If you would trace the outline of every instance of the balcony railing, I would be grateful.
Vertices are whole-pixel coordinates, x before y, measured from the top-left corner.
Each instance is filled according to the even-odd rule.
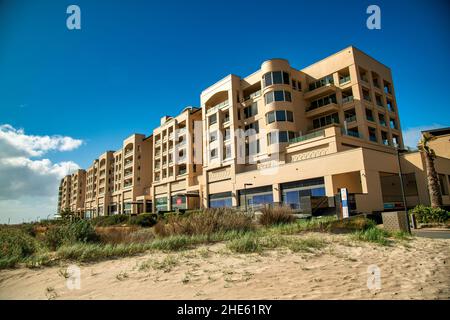
[[[133,153],[133,149],[129,149],[131,150],[125,150],[125,151],[124,155],[127,156]]]
[[[229,105],[229,101],[227,100],[224,101],[210,108],[207,112],[207,114],[216,112],[217,110],[222,109],[228,106]]]
[[[349,96],[342,98],[342,103],[344,104],[349,103],[354,101],[354,97],[352,96]]]
[[[357,119],[356,115],[352,115],[354,116],[346,117],[345,120],[348,124],[349,123],[356,121]]]
[[[261,96],[261,90],[257,90],[259,91],[254,92],[249,95],[243,98],[245,99],[243,100],[244,102],[248,100],[256,98],[260,96]]]
[[[325,131],[323,130],[319,130],[302,136],[300,136],[290,140],[289,142],[290,144],[295,143],[296,143],[307,140],[312,139],[317,137],[321,137],[325,136]]]
[[[341,85],[345,83],[350,82],[351,78],[350,79],[350,75],[344,77],[340,77],[339,81],[339,85],[340,83]]]
[[[342,133],[342,134],[353,137],[360,138],[361,138],[362,140],[363,136],[361,133],[354,131],[348,130],[344,130],[343,128]]]

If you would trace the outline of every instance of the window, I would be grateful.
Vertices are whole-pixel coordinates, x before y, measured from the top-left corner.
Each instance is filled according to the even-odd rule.
[[[338,113],[336,113],[314,119],[313,120],[313,128],[315,129],[329,125],[334,123],[338,124],[339,122],[339,118]]]
[[[382,144],[387,145],[389,145],[388,135],[387,132],[383,131],[381,131],[381,134]]]
[[[245,126],[245,136],[249,136],[260,133],[259,132],[259,125],[258,121],[257,121]]]
[[[226,145],[225,147],[225,151],[224,153],[225,159],[231,158],[232,146],[230,145]]]
[[[265,95],[265,103],[268,104],[269,104],[275,101],[286,101],[291,102],[291,93],[288,91],[281,90],[277,91],[274,91],[270,92]]]
[[[285,84],[289,85],[290,83],[289,73],[280,71],[274,71],[276,72],[272,72],[266,73],[263,77],[263,83],[264,87],[271,86],[269,85],[276,84]]]
[[[376,104],[381,107],[384,107],[384,105],[382,101],[382,97],[380,95],[376,95]]]
[[[370,93],[370,91],[366,89],[363,89],[363,98],[367,101],[372,101]]]
[[[392,88],[390,83],[386,81],[383,81],[384,87],[384,92],[388,94],[392,94]]]
[[[210,143],[216,141],[217,139],[217,131],[214,131],[210,133]]]
[[[272,111],[267,113],[266,116],[266,123],[268,124],[272,123],[276,121],[286,121],[293,122],[293,113],[290,111],[282,110],[278,110],[276,111]]]
[[[374,121],[373,114],[372,110],[368,109],[366,109],[366,116],[367,120],[372,121]]]
[[[336,96],[337,95],[333,94],[313,101],[312,101],[308,110],[309,111],[332,103],[337,103]]]
[[[387,103],[387,107],[389,111],[394,111],[394,108],[393,103],[390,99],[386,99]]]
[[[231,137],[231,131],[230,129],[226,129],[225,132],[224,137],[224,141],[228,141]]]
[[[369,140],[373,142],[377,142],[376,129],[371,127],[368,128],[369,132]]]
[[[218,156],[217,151],[217,149],[215,148],[211,150],[210,153],[210,158],[213,159],[217,157]]]
[[[288,142],[290,140],[295,138],[295,133],[291,131],[275,131],[267,134],[267,137],[268,145],[272,144]]]
[[[378,114],[378,117],[380,125],[385,126],[386,126],[386,124],[385,115],[383,114]]]
[[[275,112],[269,112],[268,114],[267,112],[266,119],[266,123],[269,124],[275,122]]]
[[[334,82],[332,74],[327,76],[314,82],[309,84],[309,90],[311,91],[326,85],[335,83]]]
[[[397,129],[397,124],[395,119],[390,119],[390,127],[393,129]]]
[[[216,123],[217,123],[217,114],[214,114],[210,116],[209,119],[209,124],[210,126]]]
[[[260,151],[260,144],[259,140],[255,140],[257,141],[251,141],[250,143],[246,143],[245,146],[245,155],[248,156],[254,155],[259,153]]]
[[[400,145],[400,141],[398,136],[396,135],[392,135],[393,142],[394,146],[398,146]]]
[[[244,114],[245,118],[248,118],[254,116],[258,114],[257,102],[254,102],[252,105],[245,108],[244,109]]]

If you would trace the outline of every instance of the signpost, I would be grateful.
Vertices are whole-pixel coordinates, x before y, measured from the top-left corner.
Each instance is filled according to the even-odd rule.
[[[349,218],[349,214],[348,199],[348,192],[347,188],[342,188],[340,189],[341,197],[341,205],[342,215],[343,219],[348,218]]]

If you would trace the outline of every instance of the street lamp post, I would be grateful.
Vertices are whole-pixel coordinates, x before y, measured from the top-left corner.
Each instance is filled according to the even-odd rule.
[[[410,233],[411,233],[410,227],[410,223],[408,214],[407,209],[407,205],[404,187],[403,177],[400,158],[400,153],[406,152],[409,150],[404,149],[400,149],[398,145],[397,147],[397,159],[399,170],[399,176],[401,189],[403,205],[406,215],[407,229],[409,234]]]
[[[248,213],[247,204],[247,199],[246,188],[247,186],[251,186],[254,184],[248,183],[244,183],[244,196],[245,208],[245,212]]]

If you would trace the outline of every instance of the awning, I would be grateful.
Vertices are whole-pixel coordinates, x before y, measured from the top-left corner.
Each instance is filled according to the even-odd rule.
[[[178,196],[195,197],[199,197],[199,192],[197,191],[189,191],[187,192],[176,193],[175,195],[172,196]]]

